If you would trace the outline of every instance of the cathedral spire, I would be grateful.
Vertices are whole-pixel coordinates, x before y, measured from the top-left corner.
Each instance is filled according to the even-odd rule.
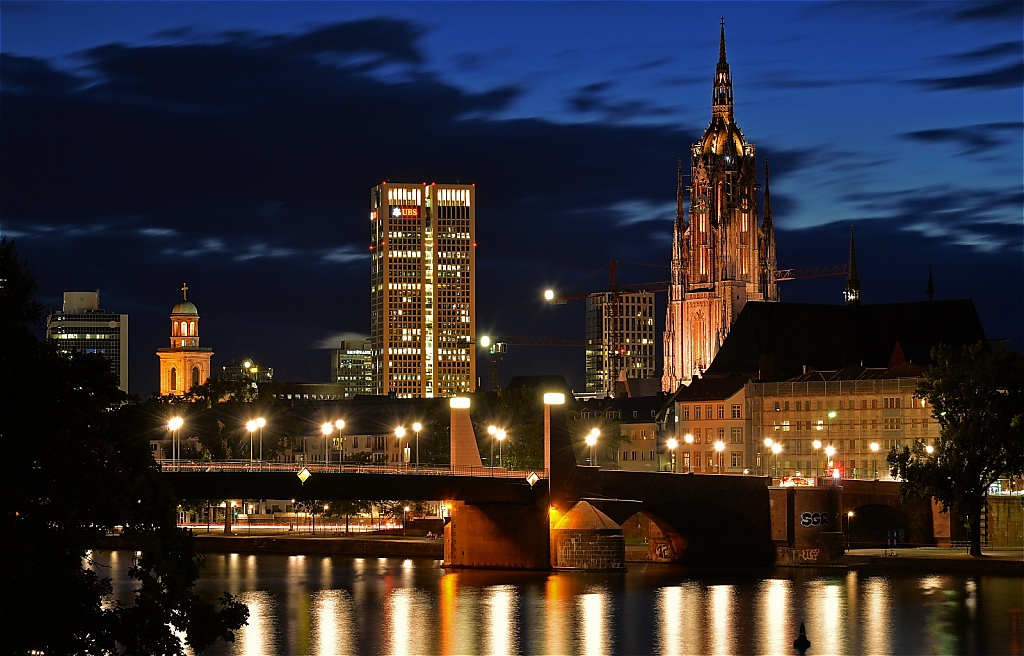
[[[854,238],[854,228],[851,224],[850,231],[850,243],[848,273],[844,294],[845,299],[847,304],[859,304],[860,298],[860,285],[857,273],[856,258]]]
[[[731,77],[726,56],[726,48],[724,26],[724,19],[722,17],[720,37],[720,57],[716,69],[713,102],[713,118],[723,118],[727,124],[733,122],[733,93]]]

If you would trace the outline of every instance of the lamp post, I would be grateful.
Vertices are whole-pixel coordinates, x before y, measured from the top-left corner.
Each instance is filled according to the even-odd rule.
[[[723,454],[725,447],[725,443],[720,440],[715,442],[714,447],[718,455],[718,474],[722,474],[723,461]]]
[[[416,439],[416,469],[418,472],[419,462],[419,435],[422,428],[422,424],[418,422],[414,422],[412,426]]]
[[[246,422],[246,428],[250,434],[250,457],[249,468],[251,469],[253,465],[254,455],[253,447],[254,443],[254,433],[258,430],[259,426],[256,420],[250,420]]]
[[[678,445],[678,441],[674,438],[669,438],[667,441],[667,447],[670,453],[670,462],[671,472],[676,473],[675,456],[675,450]]]
[[[262,417],[260,417],[255,420],[259,429],[259,435],[260,451],[259,449],[260,463],[259,468],[262,472],[263,456],[263,452],[262,448],[263,444],[263,429],[266,424],[266,420]]]
[[[171,432],[172,436],[172,468],[177,468],[178,431],[183,424],[183,418],[179,416],[175,416],[170,419],[168,423],[168,428]]]
[[[404,506],[403,511],[403,537],[407,536],[406,535],[406,527],[407,515],[410,509],[409,506]]]
[[[684,440],[688,446],[688,459],[687,463],[688,469],[688,473],[692,473],[692,446],[694,442],[694,437],[691,433],[684,434]]]
[[[339,433],[339,437],[341,444],[342,452],[339,458],[339,472],[341,472],[343,468],[343,462],[345,459],[345,439],[343,435],[343,430],[346,424],[342,418],[335,421],[335,426]]]
[[[506,431],[503,429],[498,429],[495,434],[495,438],[498,440],[499,450],[499,454],[498,463],[499,467],[502,466],[502,443],[506,436]]]
[[[833,463],[833,457],[836,451],[832,445],[828,445],[825,449],[825,453],[828,459],[827,461],[828,475],[832,475]]]
[[[565,401],[565,393],[544,393],[543,397],[544,409],[544,464],[547,475],[548,487],[548,497],[550,502],[551,488],[551,405],[563,405]]]
[[[321,425],[321,430],[324,436],[325,452],[325,458],[324,463],[325,471],[329,466],[329,454],[330,450],[329,443],[329,437],[334,429],[334,425],[330,422],[326,422]]]
[[[493,477],[493,448],[496,434],[498,429],[495,425],[489,425],[487,429],[488,434],[491,436],[490,445],[490,453],[489,458],[488,465],[491,470],[491,474]]]
[[[771,450],[775,457],[774,476],[778,478],[778,456],[783,448],[781,444],[777,442],[771,445]]]
[[[818,474],[818,466],[820,457],[819,452],[822,447],[822,442],[816,439],[812,443],[812,445],[815,450],[815,478]]]
[[[590,448],[591,453],[590,456],[590,462],[591,466],[597,466],[595,448],[600,432],[599,428],[593,427],[585,440]]]
[[[402,448],[402,441],[406,434],[406,430],[404,426],[400,426],[395,429],[395,434],[398,439],[398,444],[400,451],[400,458],[403,464],[405,463],[405,459],[404,448]]]
[[[873,442],[869,445],[873,455],[873,465],[874,479],[877,480],[878,479],[877,472],[877,454],[879,449],[879,445],[877,442]]]

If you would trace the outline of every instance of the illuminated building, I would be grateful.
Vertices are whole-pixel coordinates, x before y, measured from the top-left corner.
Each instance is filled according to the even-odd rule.
[[[585,392],[599,396],[616,395],[616,384],[627,379],[645,379],[655,377],[655,355],[654,292],[598,292],[587,297],[586,324],[586,367]],[[612,372],[618,372],[618,380],[612,379]]]
[[[673,238],[670,287],[664,339],[664,364],[662,389],[669,392],[703,374],[710,365],[740,312],[748,301],[777,301],[779,297],[775,279],[776,253],[774,229],[771,215],[767,165],[765,170],[764,219],[760,220],[757,198],[755,146],[748,142],[734,120],[732,82],[726,55],[723,21],[720,40],[720,55],[714,80],[712,120],[700,141],[691,147],[691,181],[684,187],[682,162],[678,172],[677,207]],[[684,193],[689,195],[689,211],[684,209]]]
[[[332,373],[333,381],[342,387],[342,398],[352,398],[357,395],[368,395],[373,394],[373,365],[372,352],[369,340],[342,340],[339,349],[332,351]]]
[[[183,395],[194,387],[205,384],[210,376],[210,363],[213,353],[212,349],[199,347],[199,315],[196,306],[187,299],[187,284],[182,286],[183,300],[172,308],[170,319],[171,324],[170,347],[158,349],[157,354],[160,360],[160,395]]]
[[[375,394],[411,398],[448,397],[475,390],[475,276],[475,189],[474,185],[383,183],[371,190],[371,345],[373,364],[373,390]]]
[[[47,318],[46,333],[47,340],[53,341],[60,351],[97,354],[109,359],[111,371],[118,378],[118,386],[123,392],[128,393],[128,315],[111,313],[99,308],[99,292],[64,292],[62,311],[51,311]]]

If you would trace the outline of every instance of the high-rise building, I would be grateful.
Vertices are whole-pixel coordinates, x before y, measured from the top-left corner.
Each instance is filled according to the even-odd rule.
[[[205,384],[210,376],[210,364],[213,353],[212,349],[199,347],[199,315],[196,306],[186,298],[188,287],[186,283],[182,288],[184,300],[173,307],[170,317],[171,324],[170,347],[158,349],[157,354],[160,360],[160,395],[183,395],[194,387]]]
[[[63,306],[61,311],[51,311],[47,318],[46,338],[56,343],[61,351],[98,354],[109,360],[112,373],[118,378],[118,386],[123,392],[128,393],[128,314],[109,313],[99,307],[99,291],[91,292],[65,292],[63,296]]]
[[[723,20],[720,39],[720,50],[713,88],[712,119],[701,140],[691,146],[691,183],[684,188],[682,162],[678,170],[677,210],[674,228],[669,298],[664,339],[664,363],[662,390],[671,391],[700,375],[708,368],[747,301],[778,301],[779,297],[775,276],[776,252],[774,229],[771,215],[767,165],[765,170],[764,217],[762,223],[758,209],[755,148],[746,139],[734,120],[733,87],[727,58]],[[689,196],[689,211],[684,210],[684,190]]]
[[[342,391],[342,398],[352,398],[358,395],[373,395],[373,361],[370,340],[342,340],[339,349],[332,351],[332,374],[333,382],[338,384]]]
[[[592,294],[587,298],[586,321],[586,365],[585,392],[599,396],[614,396],[618,379],[627,378],[652,378],[655,374],[655,364],[654,292],[619,292],[609,291]]]
[[[371,346],[373,362],[373,392],[407,398],[446,397],[475,390],[476,377],[475,356],[475,185],[384,183],[371,189]]]

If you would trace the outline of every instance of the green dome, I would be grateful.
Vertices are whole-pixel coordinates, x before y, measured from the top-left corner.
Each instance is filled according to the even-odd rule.
[[[172,315],[198,315],[198,310],[194,304],[186,300],[174,306],[172,310]]]

